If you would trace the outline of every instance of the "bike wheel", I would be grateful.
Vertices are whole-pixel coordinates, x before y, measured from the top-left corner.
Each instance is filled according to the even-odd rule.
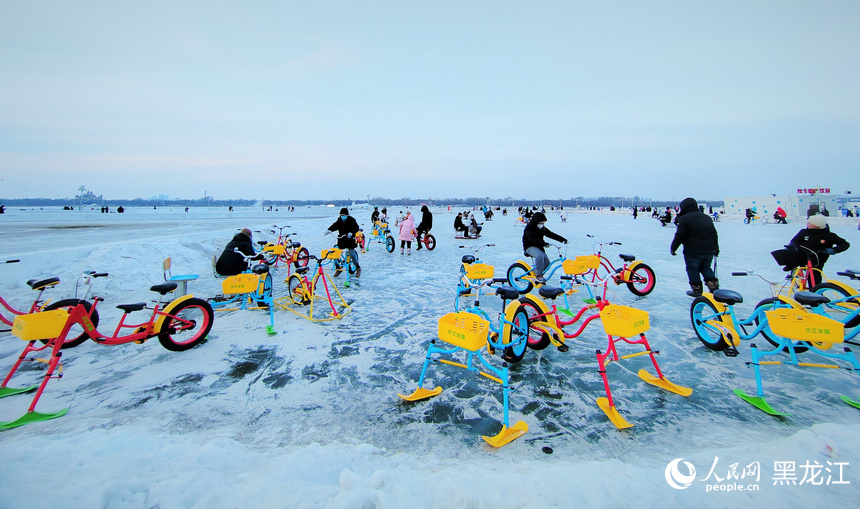
[[[636,266],[629,274],[627,285],[628,289],[635,295],[640,296],[645,296],[652,292],[655,286],[656,280],[656,276],[652,268],[643,263]]]
[[[860,297],[855,293],[850,293],[845,289],[832,283],[825,282],[815,286],[812,291],[817,294],[828,297],[832,302],[821,306],[824,315],[843,323],[845,328],[853,328],[860,324],[860,314],[849,319],[849,316],[857,311],[860,306]],[[845,299],[850,297],[855,297],[846,301]]]
[[[67,339],[63,342],[62,349],[72,348],[81,344],[86,341],[89,337],[86,332],[80,324],[74,323],[67,334]],[[44,310],[47,311],[61,309],[71,309],[81,303],[89,313],[92,306],[88,301],[77,299],[63,299],[45,306]],[[92,312],[91,320],[94,328],[98,326],[99,320],[98,310]],[[47,343],[47,340],[42,340],[43,343]]]
[[[424,238],[424,242],[425,246],[427,249],[432,251],[436,246],[436,240],[434,236],[429,234],[425,234]]]
[[[510,266],[507,272],[507,276],[508,284],[512,286],[518,290],[520,294],[524,294],[528,293],[532,290],[533,285],[530,281],[522,279],[523,276],[532,273],[526,266],[519,262],[516,262]]]
[[[395,248],[395,241],[393,237],[390,236],[385,238],[385,244],[386,250],[390,253],[394,252]]]
[[[192,348],[204,340],[211,329],[214,321],[214,311],[207,301],[197,298],[192,298],[182,302],[171,310],[171,314],[165,317],[161,330],[158,335],[159,342],[169,351],[184,351]]]
[[[529,299],[522,297],[520,302],[528,317],[529,323],[529,329],[528,338],[526,342],[528,347],[535,350],[542,350],[548,347],[551,343],[549,334],[530,325],[536,321],[544,321],[540,318],[536,319],[532,317],[540,316],[541,312]]]
[[[264,255],[263,259],[261,260],[263,264],[270,266],[275,264],[278,260],[279,256],[273,253],[272,253],[268,255]]]
[[[288,279],[288,294],[293,303],[301,305],[308,305],[310,302],[310,297],[301,277],[294,274]]]
[[[297,268],[304,267],[308,265],[309,257],[309,252],[305,247],[301,247],[295,254],[295,258],[294,265]]]
[[[529,326],[528,315],[521,305],[517,310],[512,321],[513,325],[506,325],[502,333],[507,336],[502,338],[503,343],[513,345],[504,348],[503,359],[508,362],[513,363],[517,363],[521,361],[526,351]]]
[[[691,303],[691,321],[697,336],[702,343],[708,348],[715,351],[721,351],[730,346],[722,339],[722,333],[717,329],[709,326],[705,324],[705,320],[716,315],[717,311],[713,304],[706,297],[698,297]]]
[[[263,287],[260,291],[259,285],[257,291],[253,295],[254,298],[261,300],[272,296],[273,286],[273,281],[271,273],[266,273],[263,283]]]

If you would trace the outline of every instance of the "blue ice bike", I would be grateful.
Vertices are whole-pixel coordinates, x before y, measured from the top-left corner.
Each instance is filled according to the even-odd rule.
[[[437,346],[436,339],[430,342],[418,382],[418,388],[409,395],[398,394],[401,399],[412,402],[430,398],[443,392],[441,385],[429,390],[423,387],[430,362],[437,362],[465,369],[500,384],[503,392],[503,429],[495,436],[483,436],[484,440],[493,447],[500,447],[527,433],[528,425],[521,420],[510,426],[509,417],[509,394],[514,389],[510,388],[508,363],[520,362],[525,352],[529,328],[528,315],[518,300],[519,293],[515,288],[507,286],[495,286],[495,295],[502,298],[502,309],[496,320],[492,320],[490,315],[479,306],[483,287],[498,284],[506,280],[492,278],[492,266],[476,263],[474,255],[463,256],[463,275],[457,298],[467,294],[475,297],[473,304],[465,306],[464,310],[444,315],[438,322],[438,336],[447,346]],[[482,351],[484,347],[491,356],[498,350],[503,350],[502,367],[496,367],[486,359]],[[464,362],[457,362],[443,358],[434,359],[434,356],[454,356],[461,352],[465,354]]]
[[[269,266],[263,263],[250,265],[249,269],[239,274],[225,277],[218,274],[214,271],[215,258],[213,258],[213,272],[218,279],[222,279],[222,294],[209,299],[212,308],[216,311],[227,311],[261,309],[269,311],[270,323],[266,328],[268,334],[272,335],[276,334],[274,323],[274,316],[273,279],[270,273]],[[248,256],[234,247],[234,252],[238,253],[250,264],[258,255]]]

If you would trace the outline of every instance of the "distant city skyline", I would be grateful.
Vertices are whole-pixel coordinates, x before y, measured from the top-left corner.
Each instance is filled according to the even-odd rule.
[[[159,0],[132,3],[40,1],[3,3],[0,18],[0,198],[68,198],[81,185],[117,200],[165,194],[191,200],[207,194],[238,199],[278,200],[418,196],[457,198],[481,196],[533,199],[640,195],[660,200],[790,194],[798,188],[823,187],[856,193],[860,161],[860,68],[855,61],[860,42],[860,1],[813,2],[794,0],[691,2],[677,0],[598,3],[577,0],[440,2],[257,1],[247,5],[218,0],[200,3]]]

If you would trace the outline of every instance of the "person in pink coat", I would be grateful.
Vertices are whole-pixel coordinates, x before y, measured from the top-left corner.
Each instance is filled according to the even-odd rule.
[[[404,247],[406,247],[407,255],[411,255],[411,242],[413,234],[414,224],[414,219],[411,212],[407,212],[405,219],[399,223],[399,238],[401,242],[401,249],[400,253],[404,254]]]

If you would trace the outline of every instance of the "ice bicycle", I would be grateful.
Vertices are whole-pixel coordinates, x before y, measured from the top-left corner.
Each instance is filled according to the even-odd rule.
[[[750,345],[752,361],[745,363],[754,367],[757,391],[755,396],[750,396],[740,389],[735,389],[734,393],[743,400],[771,415],[778,416],[792,415],[775,410],[765,399],[761,376],[761,366],[786,364],[802,367],[812,367],[830,369],[846,369],[856,373],[860,372],[860,363],[848,347],[843,347],[842,352],[827,352],[833,347],[844,342],[844,327],[842,323],[826,316],[810,311],[830,302],[826,296],[804,291],[795,293],[793,298],[801,306],[777,308],[765,311],[771,330],[778,341],[778,345],[770,351],[760,351],[754,343]],[[807,356],[812,354],[829,359],[841,361],[848,365],[801,362],[798,356],[801,352]],[[860,402],[842,394],[839,399],[860,410]],[[789,353],[789,360],[761,360],[784,353]],[[798,346],[803,346],[802,352]]]
[[[77,299],[64,299],[54,302],[42,300],[44,291],[53,288],[61,282],[57,276],[43,279],[31,279],[26,282],[29,287],[38,292],[34,300],[26,310],[17,310],[0,295],[0,304],[11,316],[7,317],[0,313],[0,323],[11,328],[2,330],[0,332],[11,332],[15,317],[19,315],[30,314],[37,312],[61,309],[71,309],[82,302],[86,307],[91,306],[88,302]],[[84,342],[88,337],[83,329],[76,326],[68,333],[68,338],[61,348],[71,348]],[[98,325],[98,313],[94,312],[91,320]],[[19,259],[5,261],[6,264],[19,262]]]
[[[215,270],[216,257],[212,257],[213,274],[217,279],[222,279],[222,294],[212,297],[209,301],[213,309],[220,312],[243,310],[264,310],[268,312],[270,320],[269,325],[265,327],[268,335],[276,335],[274,323],[273,279],[268,265],[261,263],[249,266],[248,270],[236,275],[226,276],[218,274]],[[234,248],[234,252],[240,255],[250,264],[259,255],[249,256]]]
[[[165,302],[165,296],[177,289],[177,282],[167,282],[151,286],[150,290],[161,295],[152,307],[143,302],[116,306],[124,312],[111,336],[98,332],[95,319],[97,304],[105,299],[97,296],[92,297],[92,306],[87,303],[91,278],[106,277],[107,273],[87,272],[77,280],[87,286],[87,291],[74,307],[51,310],[16,316],[12,333],[28,343],[0,385],[0,398],[37,390],[26,414],[10,422],[0,422],[0,431],[34,422],[52,419],[64,415],[69,409],[46,413],[36,412],[35,408],[49,380],[62,378],[61,351],[73,326],[77,325],[84,329],[88,338],[101,345],[116,345],[134,342],[140,344],[156,336],[163,347],[176,352],[188,350],[202,342],[211,329],[214,319],[213,310],[207,302],[188,294]],[[23,362],[43,362],[48,366],[40,384],[21,388],[11,388],[7,385]],[[127,318],[131,313],[145,309],[150,311],[150,316],[146,321],[138,323],[127,323]],[[29,354],[42,351],[50,352],[50,359],[28,358]]]
[[[656,281],[656,277],[653,270],[649,266],[632,255],[620,254],[623,265],[617,268],[602,254],[603,245],[622,245],[618,242],[595,242],[596,250],[594,254],[598,259],[598,266],[588,271],[592,282],[605,279],[608,275],[616,285],[625,284],[633,295],[642,296],[647,295],[653,291]],[[508,268],[507,275],[508,283],[519,290],[523,294],[529,293],[534,287],[543,285],[536,280],[533,265],[523,260],[519,260]],[[544,279],[548,281],[562,266],[567,257],[567,244],[564,245],[564,254],[560,244],[548,243],[558,251],[558,256],[551,260],[543,275]],[[593,239],[592,234],[587,236]]]
[[[296,233],[292,233],[284,234],[283,230],[290,226],[283,226],[273,225],[274,228],[278,229],[278,239],[273,243],[267,243],[262,246],[262,251],[266,253],[264,263],[277,267],[282,261],[288,268],[288,277],[292,266],[297,268],[307,266],[309,252],[301,243],[290,238]],[[269,231],[275,233],[273,229]]]
[[[368,251],[370,247],[370,243],[380,243],[384,245],[386,250],[391,254],[395,249],[395,240],[391,234],[387,222],[375,221],[372,227],[370,236],[366,240],[366,248]]]
[[[495,287],[495,294],[502,299],[502,307],[497,319],[492,321],[489,314],[480,307],[481,288],[504,282],[504,278],[493,280],[492,266],[475,263],[473,255],[465,255],[464,260],[469,295],[475,296],[474,303],[461,311],[446,314],[438,319],[437,338],[450,346],[438,346],[435,339],[430,342],[418,382],[418,388],[409,395],[397,394],[403,401],[411,402],[432,398],[444,390],[440,385],[432,389],[425,389],[424,385],[429,365],[438,362],[467,370],[502,385],[503,422],[501,431],[493,436],[481,436],[492,447],[502,447],[526,433],[529,427],[523,420],[511,425],[509,419],[509,395],[512,390],[509,381],[508,362],[518,362],[525,352],[528,332],[528,317],[517,299],[519,294],[516,289],[506,286]],[[498,351],[503,351],[503,360],[501,367],[496,367],[485,358],[484,349],[490,357]],[[434,356],[466,357],[460,362],[443,358],[434,359]]]
[[[607,397],[597,398],[596,403],[617,429],[625,429],[634,426],[623,418],[617,409],[610,387],[606,368],[611,363],[648,354],[656,372],[656,377],[643,368],[638,371],[638,377],[647,383],[682,396],[689,397],[693,389],[677,385],[668,380],[659,367],[655,355],[661,352],[652,349],[645,335],[650,327],[648,313],[639,309],[611,303],[606,299],[608,282],[614,280],[608,275],[598,282],[588,281],[600,263],[600,258],[596,255],[577,256],[574,260],[565,260],[562,265],[565,275],[561,277],[562,287],[540,287],[537,296],[528,292],[519,299],[529,318],[529,331],[528,346],[539,351],[552,343],[563,353],[570,349],[564,340],[579,337],[590,322],[599,318],[607,338],[606,351],[596,350],[599,371]],[[584,286],[588,292],[585,304],[575,315],[572,311],[568,298]],[[635,353],[619,356],[616,345],[621,342],[641,346],[643,350]],[[576,332],[566,333],[563,327],[577,323],[583,319]],[[563,307],[559,307],[555,301],[561,295],[564,301]],[[547,305],[543,299],[548,299],[552,305]],[[585,316],[591,310],[592,314]]]
[[[309,255],[310,259],[316,261],[316,268],[311,279],[308,279],[309,267],[299,267],[286,281],[288,292],[287,296],[275,299],[275,305],[280,309],[289,311],[315,322],[328,321],[341,318],[350,312],[351,308],[339,291],[330,276],[323,269],[322,264],[327,260],[336,260],[341,258],[341,249],[334,248],[321,251],[320,257]],[[324,303],[323,314],[318,313],[317,301]],[[337,295],[336,303],[333,293]]]

